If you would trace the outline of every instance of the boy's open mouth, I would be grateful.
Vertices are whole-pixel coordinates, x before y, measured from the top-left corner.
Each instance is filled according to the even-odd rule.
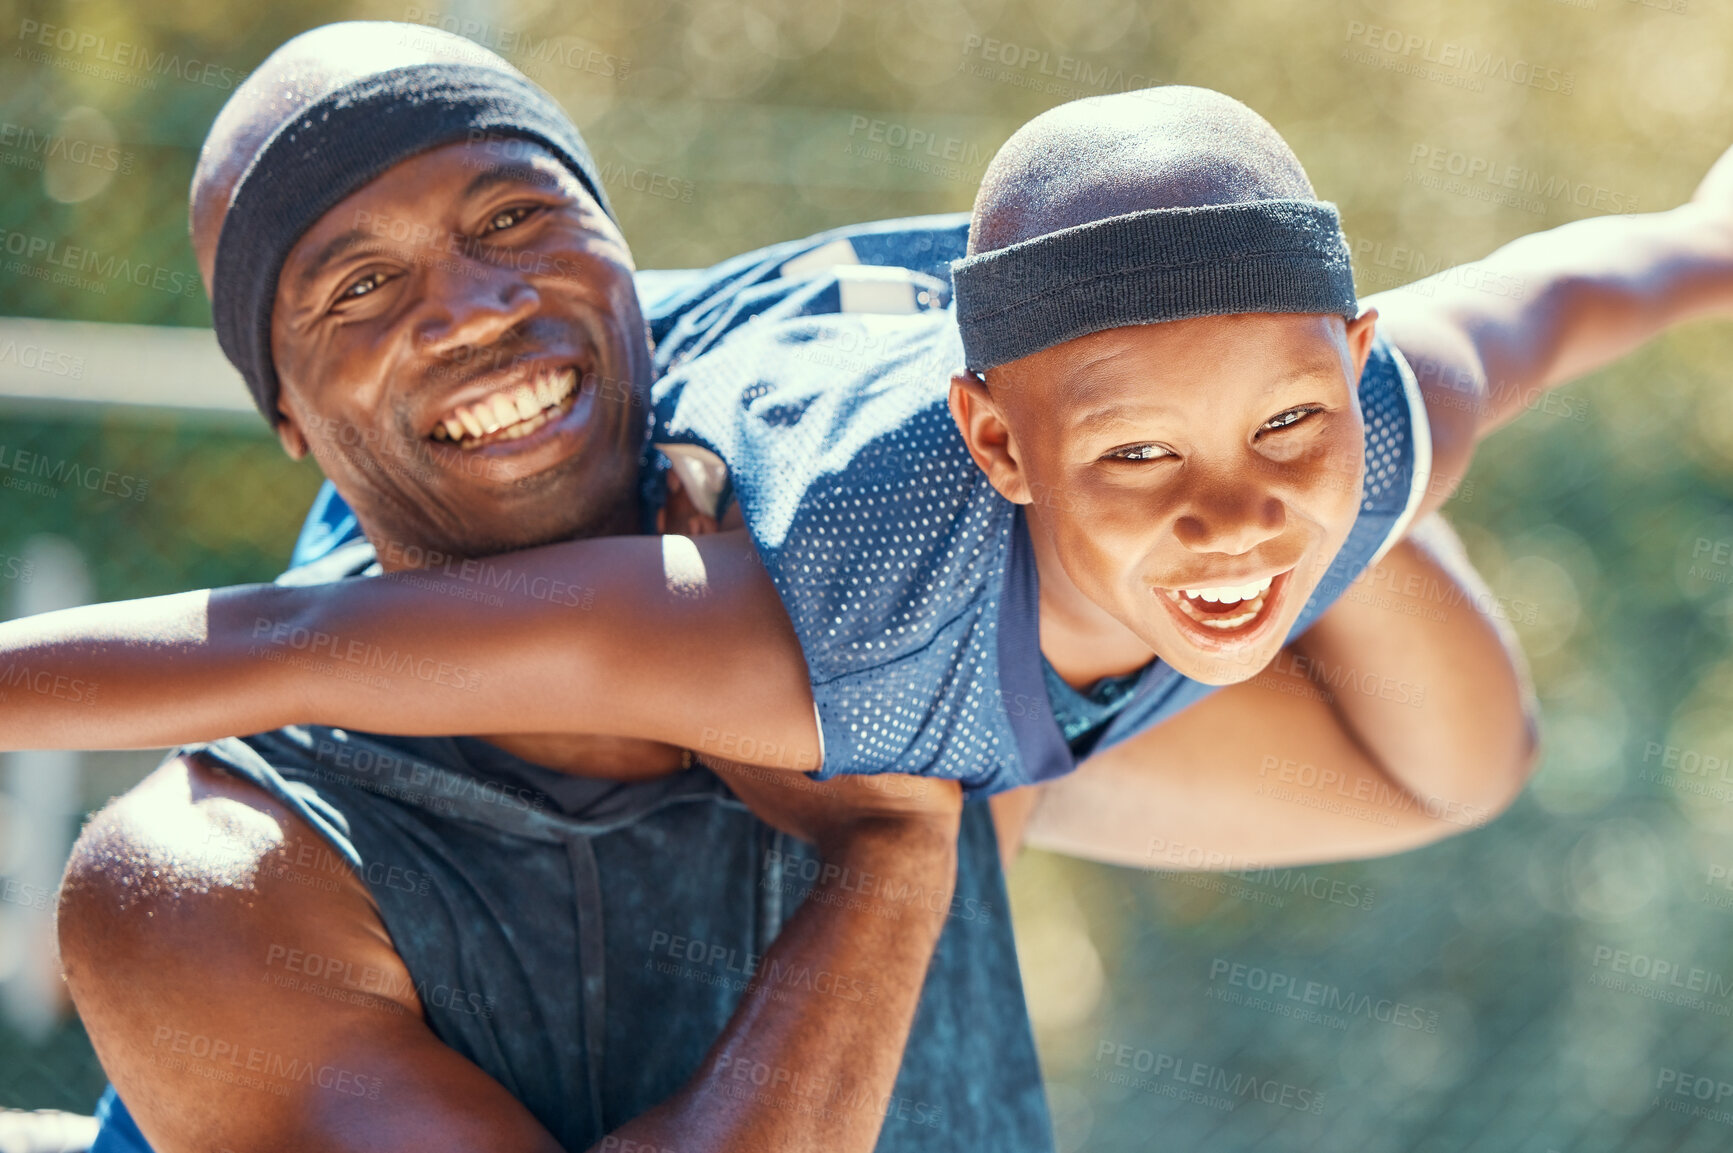
[[[527,436],[571,411],[578,388],[578,371],[575,365],[542,368],[528,379],[500,389],[467,404],[459,405],[441,418],[431,434],[435,441],[454,444],[461,449],[471,449]]]
[[[1183,620],[1224,639],[1251,633],[1260,627],[1280,588],[1281,583],[1289,573],[1285,571],[1238,584],[1161,590]]]

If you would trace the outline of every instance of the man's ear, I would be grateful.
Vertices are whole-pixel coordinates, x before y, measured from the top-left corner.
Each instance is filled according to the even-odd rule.
[[[1366,307],[1355,318],[1346,324],[1346,341],[1353,369],[1352,381],[1357,384],[1365,368],[1375,333],[1378,314],[1376,308]]]
[[[1031,502],[1032,496],[1020,462],[1015,439],[996,400],[990,394],[984,377],[968,370],[953,375],[949,393],[949,408],[971,456],[998,492],[1013,503],[1026,504]]]
[[[294,416],[278,397],[278,422],[275,429],[278,438],[286,453],[294,460],[301,460],[308,454],[309,446],[304,432]]]

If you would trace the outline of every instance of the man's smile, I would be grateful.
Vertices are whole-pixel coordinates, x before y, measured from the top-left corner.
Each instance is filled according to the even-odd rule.
[[[482,391],[448,408],[430,433],[432,440],[456,445],[460,450],[472,450],[528,436],[573,411],[578,393],[579,371],[575,364],[554,365],[546,362],[533,366],[530,372],[493,380]]]

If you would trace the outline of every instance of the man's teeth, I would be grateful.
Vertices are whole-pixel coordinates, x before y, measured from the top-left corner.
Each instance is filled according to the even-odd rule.
[[[1274,577],[1266,577],[1260,581],[1245,585],[1180,590],[1184,596],[1213,603],[1229,604],[1253,599],[1269,589]]]
[[[509,390],[492,394],[473,404],[460,407],[445,417],[433,431],[434,439],[462,444],[498,433],[501,440],[520,438],[547,424],[575,393],[577,385],[576,368],[568,368],[559,372],[542,373],[531,383],[517,385]]]

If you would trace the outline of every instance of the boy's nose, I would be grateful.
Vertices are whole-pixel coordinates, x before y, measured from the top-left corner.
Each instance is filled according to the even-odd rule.
[[[1200,500],[1174,521],[1174,533],[1182,545],[1193,552],[1243,555],[1281,534],[1286,525],[1285,504],[1272,493],[1254,492],[1237,499],[1218,492],[1216,499]]]

